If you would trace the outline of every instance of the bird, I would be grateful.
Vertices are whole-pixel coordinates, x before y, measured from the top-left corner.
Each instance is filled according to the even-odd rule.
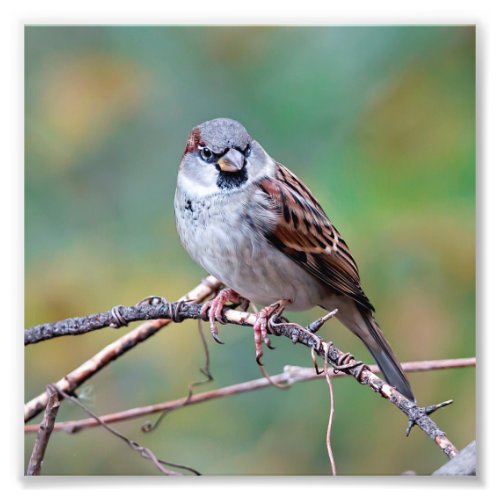
[[[411,386],[398,360],[375,319],[375,310],[361,286],[358,267],[347,244],[304,182],[284,165],[272,158],[238,121],[228,118],[215,118],[194,127],[188,137],[186,147],[179,166],[174,203],[177,230],[182,244],[192,259],[227,286],[203,306],[202,312],[209,318],[212,335],[219,342],[216,320],[223,324],[222,309],[229,302],[247,307],[249,302],[263,306],[257,313],[254,328],[256,359],[260,365],[263,353],[262,342],[271,347],[267,332],[267,324],[270,317],[286,310],[306,310],[318,306],[329,312],[337,309],[336,318],[363,342],[379,366],[387,382],[411,401],[415,401]]]

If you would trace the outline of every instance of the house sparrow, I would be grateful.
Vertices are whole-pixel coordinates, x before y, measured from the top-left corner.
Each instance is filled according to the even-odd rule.
[[[193,259],[230,288],[223,290],[202,309],[210,317],[212,335],[218,340],[215,320],[222,322],[221,311],[226,302],[238,303],[245,299],[266,306],[258,313],[254,328],[257,362],[262,356],[262,342],[271,345],[267,336],[267,321],[272,314],[281,313],[285,307],[291,310],[305,310],[317,305],[327,310],[338,309],[336,317],[363,341],[377,362],[387,381],[409,399],[415,400],[410,385],[398,361],[373,316],[374,308],[361,288],[357,265],[346,243],[332,224],[316,199],[302,181],[283,165],[273,159],[239,122],[218,117],[195,127],[189,136],[179,169],[175,199],[176,225],[183,245]]]

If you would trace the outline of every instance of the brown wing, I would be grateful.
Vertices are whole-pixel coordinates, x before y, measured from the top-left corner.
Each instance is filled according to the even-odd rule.
[[[273,231],[266,232],[266,237],[269,242],[337,293],[351,297],[364,308],[374,311],[373,307],[362,290],[357,266],[346,244],[308,188],[292,172],[277,162],[277,179],[265,178],[260,183],[260,187],[270,199],[272,208],[279,216],[278,224]]]

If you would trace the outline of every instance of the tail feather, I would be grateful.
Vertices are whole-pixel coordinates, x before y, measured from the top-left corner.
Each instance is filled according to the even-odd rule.
[[[363,341],[380,368],[387,382],[394,387],[406,397],[412,401],[416,401],[415,400],[410,384],[389,344],[385,338],[380,328],[374,319],[372,312],[358,305],[354,301],[350,300],[338,305],[338,309],[337,318]]]
[[[375,342],[365,343],[367,347],[379,366],[387,382],[394,387],[406,397],[412,401],[416,401],[408,380],[402,369],[400,364],[371,313],[361,314],[371,335]]]

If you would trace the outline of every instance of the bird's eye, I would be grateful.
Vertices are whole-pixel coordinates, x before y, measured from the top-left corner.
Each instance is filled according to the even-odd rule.
[[[251,146],[249,143],[243,152],[244,155],[247,159],[250,156],[251,152]]]
[[[200,149],[200,155],[203,160],[207,162],[209,162],[213,159],[213,155],[212,151],[208,148],[206,147],[204,147]]]

